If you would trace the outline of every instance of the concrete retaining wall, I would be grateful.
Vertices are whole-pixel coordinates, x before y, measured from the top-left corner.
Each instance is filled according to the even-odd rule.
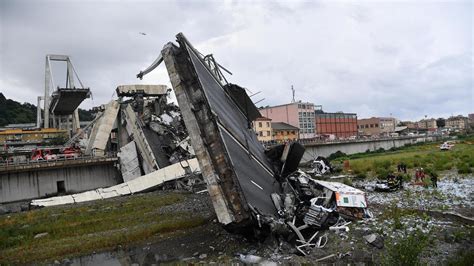
[[[436,140],[434,137],[410,137],[412,138],[407,138],[372,140],[356,141],[352,142],[330,143],[323,143],[311,144],[305,145],[305,152],[302,160],[300,161],[305,162],[310,161],[318,156],[322,156],[327,157],[336,152],[340,151],[348,155],[353,154],[366,152],[368,150],[373,151],[377,150],[381,148],[387,150],[394,147],[399,147],[404,146],[408,144],[413,144],[421,142],[433,141]]]
[[[111,164],[89,165],[50,169],[36,170],[20,172],[8,172],[0,173],[0,203],[30,199],[48,196],[57,194],[58,190],[58,181],[64,181],[64,186],[67,193],[72,193],[94,189],[100,187],[108,187],[122,182],[120,175],[116,168]]]

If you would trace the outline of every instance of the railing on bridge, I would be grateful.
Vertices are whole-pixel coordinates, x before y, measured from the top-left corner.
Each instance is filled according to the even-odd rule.
[[[29,159],[20,161],[11,161],[7,160],[2,162],[0,162],[0,168],[7,168],[10,166],[18,166],[37,165],[57,162],[72,161],[76,161],[80,160],[84,161],[87,160],[91,160],[98,159],[96,160],[104,159],[117,158],[117,153],[115,152],[110,152],[105,155],[106,156],[97,157],[99,156],[87,155],[78,155],[80,156],[72,155],[64,155],[62,154],[53,158],[48,159],[32,160]]]
[[[325,144],[346,143],[364,142],[377,141],[392,140],[413,139],[420,138],[433,137],[437,137],[435,136],[418,135],[414,136],[407,136],[389,137],[367,138],[345,139],[328,140],[314,139],[303,139],[298,141],[302,144]]]
[[[439,135],[414,135],[412,136],[385,137],[369,138],[343,139],[327,140],[329,139],[301,139],[296,141],[302,144],[308,146],[315,145],[332,144],[355,143],[360,143],[377,141],[400,140],[410,139],[427,138],[437,139],[443,137]],[[262,145],[267,148],[269,148],[280,144],[284,144],[284,142],[278,143],[274,141],[268,142],[262,142]]]

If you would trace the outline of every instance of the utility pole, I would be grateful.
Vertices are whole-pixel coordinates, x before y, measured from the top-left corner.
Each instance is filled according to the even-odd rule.
[[[295,91],[293,85],[291,85],[292,95],[292,102],[291,100],[292,103],[296,102],[295,99]]]

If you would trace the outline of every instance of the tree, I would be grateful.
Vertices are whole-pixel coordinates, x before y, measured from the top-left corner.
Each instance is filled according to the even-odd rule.
[[[445,127],[446,123],[445,119],[443,118],[439,118],[436,120],[436,124],[438,128],[442,128]]]

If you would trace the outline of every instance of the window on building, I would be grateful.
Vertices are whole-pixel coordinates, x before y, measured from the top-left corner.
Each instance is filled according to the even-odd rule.
[[[267,131],[267,136],[270,136],[270,131]]]
[[[373,128],[374,126],[374,124],[370,124],[370,128]]]
[[[375,124],[375,127],[378,128],[380,126],[377,124]]]
[[[270,122],[266,122],[266,126],[269,127],[270,127]]]
[[[262,122],[260,122],[258,123],[260,128],[262,127]]]
[[[259,131],[259,136],[263,136],[263,131]]]

